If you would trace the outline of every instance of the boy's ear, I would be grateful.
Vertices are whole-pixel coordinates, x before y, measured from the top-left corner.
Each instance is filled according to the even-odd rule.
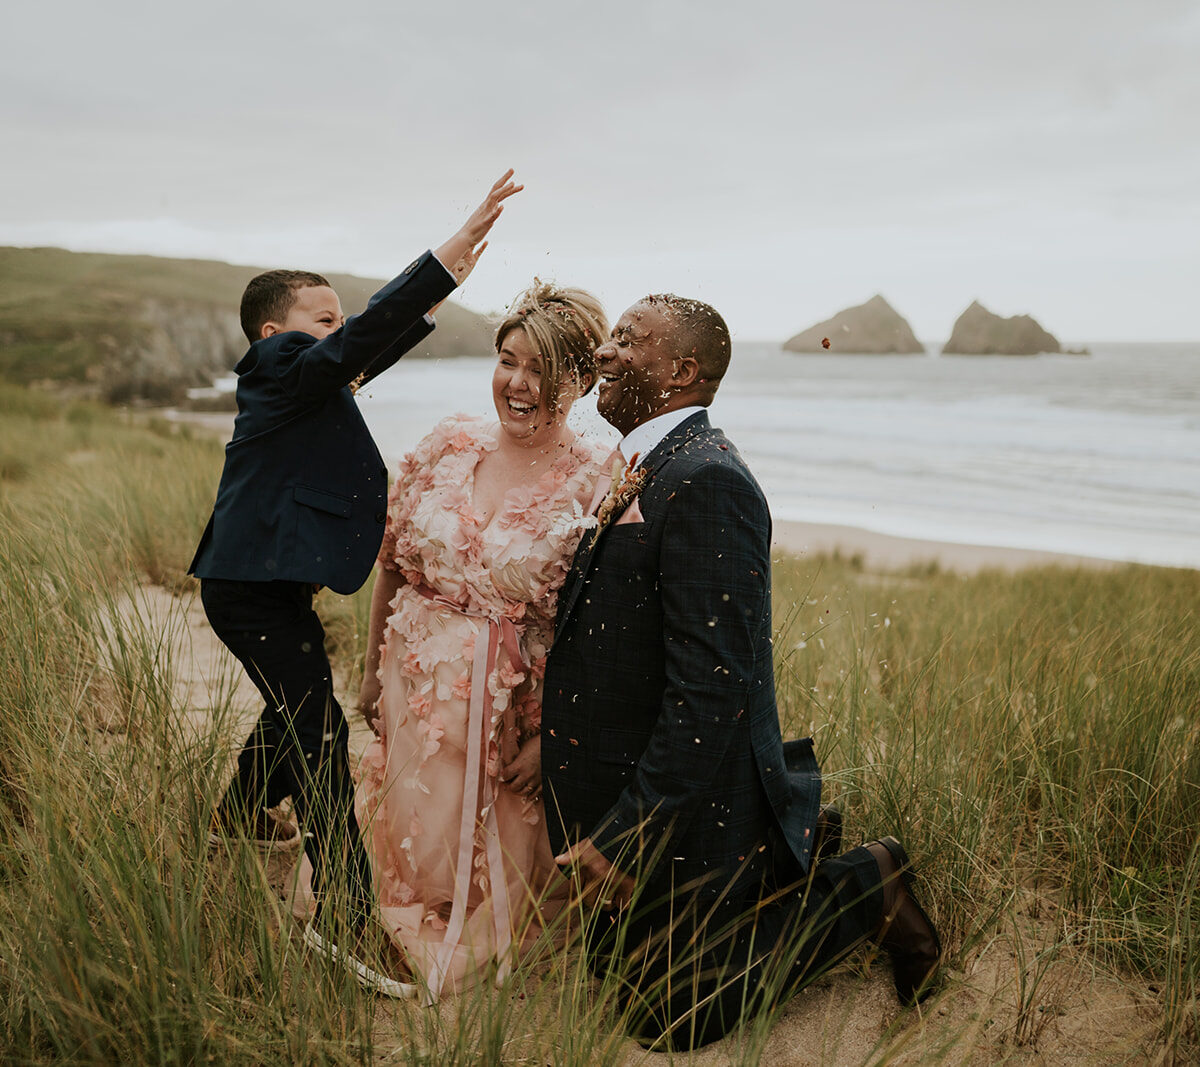
[[[268,321],[261,326],[260,335],[260,339],[266,339],[282,331],[281,327],[272,321]]]

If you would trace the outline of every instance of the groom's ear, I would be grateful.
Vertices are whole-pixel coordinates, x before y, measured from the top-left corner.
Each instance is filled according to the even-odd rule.
[[[678,389],[687,389],[698,382],[700,375],[699,361],[692,355],[676,356],[672,368],[671,384]]]

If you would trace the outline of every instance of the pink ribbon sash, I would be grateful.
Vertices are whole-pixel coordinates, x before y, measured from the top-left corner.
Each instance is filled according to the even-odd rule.
[[[497,724],[488,683],[503,649],[513,666],[519,663],[528,671],[530,664],[513,621],[505,616],[491,616],[467,610],[421,582],[411,587],[423,597],[487,624],[476,633],[472,670],[467,733],[467,748],[453,900],[448,925],[428,977],[428,995],[430,1004],[439,997],[466,924],[477,824],[483,824],[496,942],[495,955],[499,965],[497,981],[502,981],[511,968],[512,933],[508,890],[496,814],[497,784],[486,768],[487,750]],[[510,699],[500,730],[513,726],[514,709]]]

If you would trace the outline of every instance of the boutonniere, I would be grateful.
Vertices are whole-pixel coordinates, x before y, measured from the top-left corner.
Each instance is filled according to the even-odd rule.
[[[619,459],[614,461],[609,492],[602,501],[597,512],[597,524],[589,547],[594,547],[600,534],[613,517],[623,511],[638,497],[647,482],[647,471],[643,468],[635,468],[641,453],[635,453],[628,463],[622,467]]]

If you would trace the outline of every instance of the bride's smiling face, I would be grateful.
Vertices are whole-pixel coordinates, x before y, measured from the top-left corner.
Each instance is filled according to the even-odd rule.
[[[521,328],[508,330],[501,344],[493,377],[493,400],[503,431],[523,444],[540,444],[544,440],[556,435],[569,409],[573,396],[561,395],[555,412],[549,411],[543,386],[544,361]],[[570,383],[564,381],[559,394],[568,394]]]

